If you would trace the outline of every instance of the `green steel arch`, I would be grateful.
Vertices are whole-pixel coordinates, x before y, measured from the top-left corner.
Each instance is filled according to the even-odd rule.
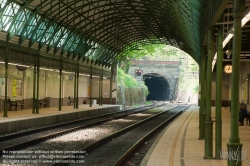
[[[206,44],[206,28],[215,24],[218,16],[222,14],[225,7],[229,1],[217,0],[210,1],[204,0],[161,0],[157,1],[153,0],[138,0],[134,1],[130,0],[73,0],[60,0],[56,1],[52,0],[0,0],[0,30],[8,34],[5,40],[13,43],[13,37],[19,37],[18,45],[30,47],[39,51],[69,58],[76,61],[80,61],[107,67],[120,60],[121,57],[125,57],[128,52],[144,44],[168,44],[179,48],[189,53],[199,64],[201,60],[201,46]],[[28,46],[24,45],[28,40]],[[36,47],[38,42],[38,49]]]

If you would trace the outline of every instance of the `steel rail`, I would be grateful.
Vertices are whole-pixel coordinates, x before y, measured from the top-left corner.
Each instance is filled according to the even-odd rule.
[[[171,122],[172,121],[185,110],[189,108],[190,107],[185,107],[187,108],[184,108],[175,114],[165,121],[161,123],[161,124],[156,127],[146,135],[143,137],[137,142],[126,152],[112,165],[114,166],[118,166],[125,162],[126,159],[137,149],[150,137],[160,129],[166,125],[166,124]]]
[[[113,134],[106,137],[100,140],[93,143],[86,147],[81,150],[79,150],[85,153],[89,153],[94,150],[108,142],[117,137],[122,135],[135,128],[153,119],[169,111],[170,110],[166,110],[166,111],[158,113],[155,115],[138,122],[123,129],[118,131]],[[62,163],[56,163],[52,165],[54,166],[63,166],[64,164],[63,160],[77,160],[77,156],[80,155],[84,155],[86,154],[76,153],[78,154],[74,154],[74,157],[76,158],[71,158],[61,159]],[[178,115],[172,117],[169,119],[168,120],[169,123],[171,118],[171,120],[177,116]],[[179,115],[183,110],[182,110],[177,113]],[[123,160],[123,158],[122,158],[118,160]],[[127,155],[124,155],[124,157],[126,156],[127,158]],[[130,152],[129,150],[128,154]],[[186,106],[185,108],[187,108]]]
[[[94,122],[88,122],[82,125],[75,127],[74,127],[57,132],[56,132],[52,134],[48,134],[44,136],[39,137],[31,140],[22,142],[6,147],[0,148],[0,155],[2,155],[3,151],[4,150],[15,150],[19,149],[32,145],[45,141],[49,139],[50,139],[67,134],[84,128],[88,127],[105,122],[115,119],[130,115],[131,114],[140,112],[144,111],[157,107],[162,106],[160,105],[153,105],[149,106],[143,107],[132,109],[133,110],[128,110],[128,112],[123,112],[119,115],[120,114],[116,113],[115,114],[119,114],[114,117],[112,113],[107,115],[111,115],[111,117],[108,117],[104,119],[95,120]],[[38,133],[38,130],[33,130],[33,133]],[[106,114],[104,115],[102,115],[98,118],[102,118],[102,116],[107,116]],[[92,117],[89,119],[94,119],[97,117]],[[66,126],[68,125],[64,125],[62,126]],[[62,127],[61,125],[60,127]],[[18,136],[18,133],[17,134]]]

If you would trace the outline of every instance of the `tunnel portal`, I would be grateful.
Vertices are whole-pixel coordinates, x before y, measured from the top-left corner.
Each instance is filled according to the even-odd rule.
[[[145,84],[148,88],[149,92],[149,96],[148,94],[147,99],[148,100],[167,101],[171,99],[169,84],[167,80],[163,76],[156,73],[150,73],[143,75],[143,78],[145,82]]]

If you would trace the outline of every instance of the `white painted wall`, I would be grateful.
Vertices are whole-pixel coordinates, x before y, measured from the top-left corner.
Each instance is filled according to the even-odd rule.
[[[33,69],[31,66],[24,71],[20,71],[15,68],[17,67],[9,64],[8,77],[8,96],[12,98],[12,89],[13,79],[20,80],[22,81],[22,95],[15,98],[19,99],[33,98]],[[59,98],[59,82],[60,78],[59,76],[59,72],[53,71],[44,70],[40,69],[39,92],[39,96],[42,100],[46,97]],[[63,73],[62,78],[62,97],[74,96],[74,74]],[[79,97],[89,97],[88,92],[89,80],[88,76],[79,75],[79,89],[78,93]],[[93,78],[92,83],[92,97],[97,98],[99,97],[99,78]],[[110,79],[103,79],[103,89],[102,93],[104,98],[109,98],[110,88]],[[5,77],[5,69],[4,64],[0,64],[0,77],[3,78]],[[111,97],[116,98],[116,92],[113,92]],[[116,82],[113,82],[113,89],[116,89]],[[71,81],[68,76],[72,76],[73,78]],[[108,92],[108,95],[104,95],[104,92]],[[4,94],[0,96],[0,98],[4,98]]]

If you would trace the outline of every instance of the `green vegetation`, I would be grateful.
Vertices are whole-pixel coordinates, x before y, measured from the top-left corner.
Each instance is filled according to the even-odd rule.
[[[145,45],[133,50],[127,54],[126,58],[120,63],[119,67],[123,69],[123,70],[119,69],[119,84],[125,85],[127,87],[140,87],[141,85],[134,79],[130,76],[125,76],[125,73],[127,73],[130,65],[130,61],[133,60],[149,60],[154,61],[158,60],[163,61],[180,61],[180,65],[179,70],[180,70],[179,77],[179,91],[178,100],[186,100],[183,96],[189,97],[187,96],[189,96],[197,98],[198,94],[199,86],[198,87],[199,82],[199,78],[198,73],[199,67],[197,63],[192,59],[192,57],[185,52],[177,48],[171,46],[160,44],[154,44],[150,45]],[[143,87],[145,86],[143,83]],[[124,55],[123,58],[124,59]]]
[[[151,112],[163,112],[165,110],[158,108],[154,108],[149,110]]]
[[[148,105],[153,104],[153,102],[151,101],[146,101],[145,104]]]
[[[127,74],[125,74],[125,72],[121,69],[119,67],[118,72],[118,83],[119,85],[124,87],[127,88],[143,88],[144,90],[144,92],[147,96],[149,92],[147,86],[145,86],[144,82],[139,82],[131,76]]]

